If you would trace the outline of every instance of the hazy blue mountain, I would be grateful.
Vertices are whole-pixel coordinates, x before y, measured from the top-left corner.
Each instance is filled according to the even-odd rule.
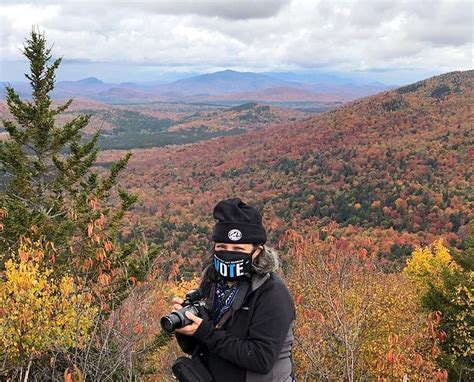
[[[219,72],[204,74],[176,81],[170,84],[156,87],[156,91],[167,92],[172,91],[189,95],[200,94],[227,94],[237,92],[255,91],[268,88],[285,86],[298,88],[302,88],[304,85],[298,82],[281,80],[267,75],[250,72],[241,72],[230,70],[225,70]]]

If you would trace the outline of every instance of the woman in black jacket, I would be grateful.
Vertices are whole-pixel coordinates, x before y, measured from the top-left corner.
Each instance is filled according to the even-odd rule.
[[[259,381],[293,381],[291,350],[293,343],[293,325],[295,317],[294,303],[285,284],[274,272],[278,269],[279,261],[276,252],[264,245],[266,241],[266,233],[260,213],[253,207],[244,203],[237,198],[220,201],[216,206],[213,215],[217,220],[213,233],[214,249],[212,257],[203,272],[201,285],[210,317],[200,318],[189,312],[185,312],[192,324],[176,330],[176,338],[183,351],[201,358],[216,382]],[[183,299],[173,298],[173,309],[180,310]]]

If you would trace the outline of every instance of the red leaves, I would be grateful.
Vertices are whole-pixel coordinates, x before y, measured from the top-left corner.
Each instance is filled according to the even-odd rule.
[[[447,370],[443,369],[442,370],[438,370],[434,373],[433,378],[434,381],[438,382],[446,382],[448,379],[448,374]]]
[[[438,334],[438,338],[441,343],[446,341],[447,336],[445,331],[441,330]]]

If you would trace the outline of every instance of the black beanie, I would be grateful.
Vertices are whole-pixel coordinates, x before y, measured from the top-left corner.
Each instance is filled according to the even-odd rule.
[[[262,223],[262,217],[256,208],[246,204],[238,198],[234,198],[221,201],[215,206],[213,213],[214,218],[218,220],[214,228],[212,239],[215,242],[230,243],[249,243],[256,244],[265,243],[267,239],[266,231]]]

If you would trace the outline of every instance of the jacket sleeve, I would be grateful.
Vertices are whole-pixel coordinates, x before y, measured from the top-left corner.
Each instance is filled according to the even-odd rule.
[[[198,343],[197,339],[193,337],[179,333],[175,333],[175,334],[178,344],[182,350],[184,352],[188,354],[192,355]]]
[[[264,288],[257,298],[252,318],[248,332],[248,337],[244,339],[234,336],[224,330],[215,330],[212,321],[202,321],[193,337],[206,344],[210,351],[242,368],[261,374],[268,374],[273,367],[284,344],[290,325],[294,318],[294,304],[286,286],[281,282],[277,281]]]

